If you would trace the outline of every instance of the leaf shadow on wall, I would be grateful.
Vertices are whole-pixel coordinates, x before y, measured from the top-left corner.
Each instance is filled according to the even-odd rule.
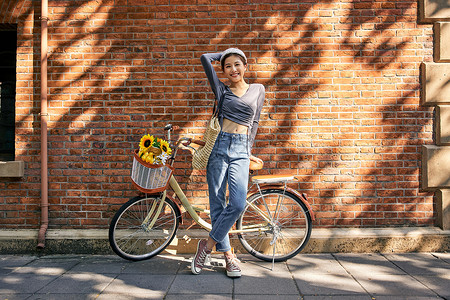
[[[168,123],[179,125],[181,129],[176,136],[186,135],[200,137],[212,110],[212,94],[199,61],[201,53],[221,51],[231,46],[238,46],[249,55],[249,82],[263,83],[266,88],[266,101],[255,146],[255,154],[265,160],[265,168],[258,174],[294,172],[301,177],[301,184],[292,186],[308,192],[319,226],[359,226],[402,225],[403,220],[385,215],[386,205],[404,206],[404,202],[427,202],[430,197],[415,187],[405,189],[402,184],[417,176],[420,160],[417,141],[429,125],[429,109],[417,106],[419,83],[410,81],[417,69],[417,62],[402,61],[402,56],[415,38],[408,36],[400,38],[390,35],[404,22],[410,21],[414,15],[383,16],[384,10],[375,3],[351,2],[346,10],[332,1],[292,4],[296,9],[254,12],[255,4],[244,10],[239,4],[227,6],[197,6],[196,11],[178,12],[166,1],[153,5],[130,5],[101,0],[94,7],[87,3],[51,2],[51,8],[64,8],[62,13],[51,13],[49,24],[49,123],[50,217],[59,225],[104,227],[117,207],[136,193],[129,180],[132,153],[143,133],[162,135],[164,125]],[[206,195],[204,173],[190,171],[190,154],[182,153],[175,164],[179,181],[196,203],[204,203]],[[39,141],[39,92],[34,92],[33,131],[27,131],[33,141]],[[39,30],[39,9],[35,6],[26,13],[34,15],[36,37]],[[33,37],[34,61],[39,61],[39,40]],[[39,183],[39,169],[30,169],[31,181]],[[393,85],[391,90],[383,91],[375,78]],[[339,20],[333,13],[338,7],[348,14]],[[34,149],[30,164],[39,162],[38,150]],[[404,4],[400,11],[411,11],[413,2]],[[90,213],[99,213],[99,219],[89,220]],[[39,66],[34,63],[34,74],[38,80]],[[16,123],[25,123],[30,117],[25,116]],[[395,81],[402,76],[406,81]]]

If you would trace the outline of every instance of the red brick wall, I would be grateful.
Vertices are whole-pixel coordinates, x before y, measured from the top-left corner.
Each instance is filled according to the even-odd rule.
[[[343,226],[430,225],[434,223],[432,194],[419,190],[420,146],[433,143],[433,109],[419,106],[419,64],[432,58],[432,25],[417,25],[417,2],[413,0],[375,1],[318,1],[162,0],[100,0],[96,1],[49,1],[49,174],[50,228],[76,228],[105,227],[118,205],[137,193],[129,182],[131,153],[144,133],[161,134],[165,123],[180,125],[180,135],[200,134],[211,113],[212,96],[199,60],[201,53],[220,51],[236,45],[248,54],[250,66],[248,81],[262,83],[266,88],[266,100],[253,153],[265,160],[265,169],[259,174],[294,172],[302,177],[301,187],[308,194],[317,218],[315,226]],[[40,1],[19,0],[11,1],[0,0],[0,23],[18,23],[16,159],[27,162],[23,179],[0,179],[0,226],[4,228],[38,228],[40,212],[40,89]],[[207,203],[203,173],[190,170],[189,155],[180,156],[176,165],[178,178],[196,203]]]

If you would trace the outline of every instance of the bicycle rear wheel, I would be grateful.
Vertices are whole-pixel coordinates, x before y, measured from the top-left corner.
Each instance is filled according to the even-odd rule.
[[[236,224],[238,230],[244,230],[247,228],[259,228],[259,231],[246,232],[238,234],[238,238],[243,246],[249,253],[258,258],[267,261],[284,261],[297,255],[304,247],[307,243],[310,237],[312,225],[312,221],[311,216],[307,207],[297,196],[289,192],[278,189],[268,189],[249,197],[247,206]],[[263,213],[267,218],[263,218]]]
[[[114,216],[110,224],[109,231],[109,238],[110,246],[116,254],[123,258],[134,261],[138,261],[148,259],[158,254],[168,246],[174,237],[179,225],[180,214],[176,206],[170,199],[166,198],[153,226],[151,226],[151,223],[157,213],[161,199],[156,197],[143,198],[141,197],[135,197],[124,204]]]

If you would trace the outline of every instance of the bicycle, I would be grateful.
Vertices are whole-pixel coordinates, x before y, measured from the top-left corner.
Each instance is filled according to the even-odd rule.
[[[162,252],[172,241],[182,220],[180,204],[198,225],[204,229],[211,231],[211,224],[200,217],[198,212],[209,213],[208,210],[192,206],[175,178],[173,174],[174,169],[173,165],[177,152],[181,148],[195,149],[191,144],[202,146],[204,142],[183,136],[174,145],[170,140],[171,132],[175,128],[169,123],[164,129],[167,133],[167,140],[174,147],[169,162],[165,165],[150,165],[142,161],[135,150],[131,177],[134,184],[145,196],[134,197],[124,204],[120,208],[112,218],[109,229],[109,239],[110,245],[114,252],[121,257],[128,260],[137,261],[148,259]],[[235,224],[236,229],[230,231],[229,234],[236,234],[244,249],[254,256],[262,260],[276,262],[284,261],[297,255],[305,246],[310,238],[314,216],[306,196],[287,186],[289,182],[298,180],[295,175],[262,175],[250,177],[252,184],[248,190],[247,204],[245,209]],[[176,199],[169,197],[166,190],[170,187],[175,193]],[[250,170],[263,167],[251,165]]]

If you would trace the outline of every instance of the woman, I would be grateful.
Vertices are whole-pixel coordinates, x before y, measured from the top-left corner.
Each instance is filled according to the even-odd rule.
[[[251,161],[262,165],[262,160],[251,155],[251,150],[257,130],[261,111],[265,97],[265,90],[262,84],[247,84],[243,78],[247,69],[247,59],[244,53],[236,48],[230,48],[221,53],[201,55],[201,61],[213,92],[218,102],[219,116],[221,130],[208,161],[207,172],[212,229],[207,240],[199,241],[196,254],[191,264],[192,274],[199,274],[204,266],[205,259],[215,246],[217,252],[224,252],[226,264],[227,277],[241,277],[241,271],[238,265],[238,260],[231,250],[228,233],[245,207],[248,184],[249,166]],[[211,63],[219,60],[224,74],[229,81],[229,87],[219,80]],[[228,205],[225,196],[228,183],[229,194]]]

